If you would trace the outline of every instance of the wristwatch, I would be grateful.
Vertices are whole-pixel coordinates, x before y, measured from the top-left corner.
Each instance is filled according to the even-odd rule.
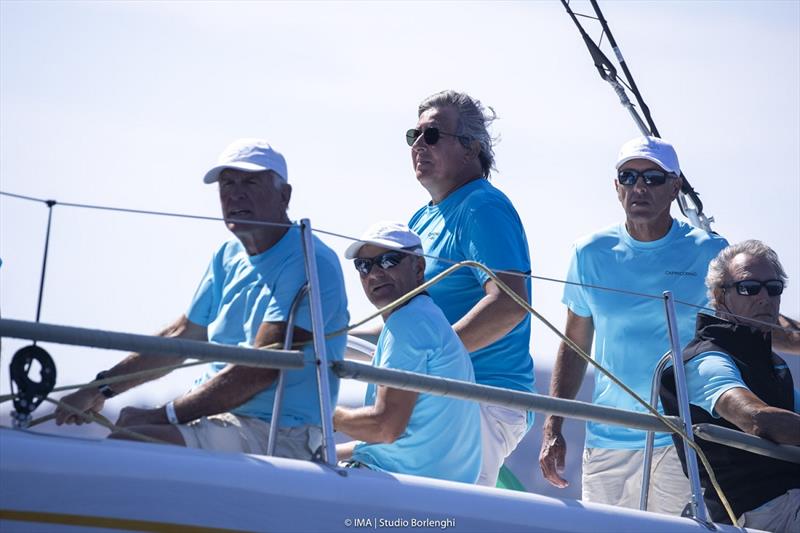
[[[99,392],[107,399],[115,397],[118,393],[111,388],[109,384],[103,384],[98,387]],[[101,380],[106,378],[108,373],[107,371],[102,371],[96,375],[95,381]]]

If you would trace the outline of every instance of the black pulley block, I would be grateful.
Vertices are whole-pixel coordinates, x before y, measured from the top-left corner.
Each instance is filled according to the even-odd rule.
[[[36,345],[30,345],[22,348],[15,353],[10,364],[10,376],[12,384],[13,402],[15,411],[12,415],[18,424],[24,426],[31,420],[30,415],[43,401],[54,388],[56,380],[56,368],[52,357],[43,349]],[[40,364],[39,380],[33,380],[29,374],[34,361]]]

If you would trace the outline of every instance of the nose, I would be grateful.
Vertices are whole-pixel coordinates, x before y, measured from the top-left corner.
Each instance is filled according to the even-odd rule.
[[[411,147],[412,152],[418,152],[427,149],[427,144],[424,140],[424,135],[420,134],[415,140]]]
[[[649,187],[645,184],[643,176],[639,175],[641,176],[637,176],[636,180],[632,187],[633,190],[635,190],[640,193],[646,191]]]

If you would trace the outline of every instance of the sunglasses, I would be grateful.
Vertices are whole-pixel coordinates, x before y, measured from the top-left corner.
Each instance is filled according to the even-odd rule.
[[[735,287],[738,294],[745,296],[753,296],[758,295],[761,291],[762,287],[765,287],[769,296],[774,297],[782,294],[784,287],[784,282],[777,279],[764,281],[754,280],[745,280],[732,283],[733,284],[722,286],[725,288]]]
[[[440,139],[442,135],[447,136],[455,137],[466,142],[470,141],[468,137],[443,132],[436,127],[429,127],[423,130],[417,129],[409,129],[406,133],[406,141],[409,146],[413,146],[417,139],[422,135],[424,142],[428,145],[435,145]]]
[[[398,265],[408,254],[397,251],[389,251],[372,258],[356,258],[354,261],[354,265],[356,269],[363,278],[371,272],[373,266],[377,266],[384,270],[392,268]]]
[[[634,186],[639,176],[641,176],[646,186],[660,186],[664,184],[668,178],[676,178],[674,174],[668,173],[661,170],[654,169],[642,171],[628,169],[618,171],[617,181],[624,186]]]

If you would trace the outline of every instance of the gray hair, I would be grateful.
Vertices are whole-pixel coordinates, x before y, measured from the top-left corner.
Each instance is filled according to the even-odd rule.
[[[479,159],[484,177],[489,178],[492,170],[496,170],[493,146],[495,141],[488,132],[488,126],[498,117],[491,107],[484,107],[479,100],[473,98],[466,94],[451,90],[445,90],[430,96],[421,102],[418,108],[418,117],[431,108],[440,108],[450,106],[454,107],[458,113],[458,123],[455,133],[464,147],[468,148],[471,142],[478,141],[480,148]]]
[[[747,240],[725,247],[710,263],[705,281],[712,307],[717,308],[717,304],[715,292],[723,287],[728,274],[731,261],[741,253],[755,257],[763,257],[770,263],[780,280],[786,283],[787,276],[775,251],[760,240]]]

